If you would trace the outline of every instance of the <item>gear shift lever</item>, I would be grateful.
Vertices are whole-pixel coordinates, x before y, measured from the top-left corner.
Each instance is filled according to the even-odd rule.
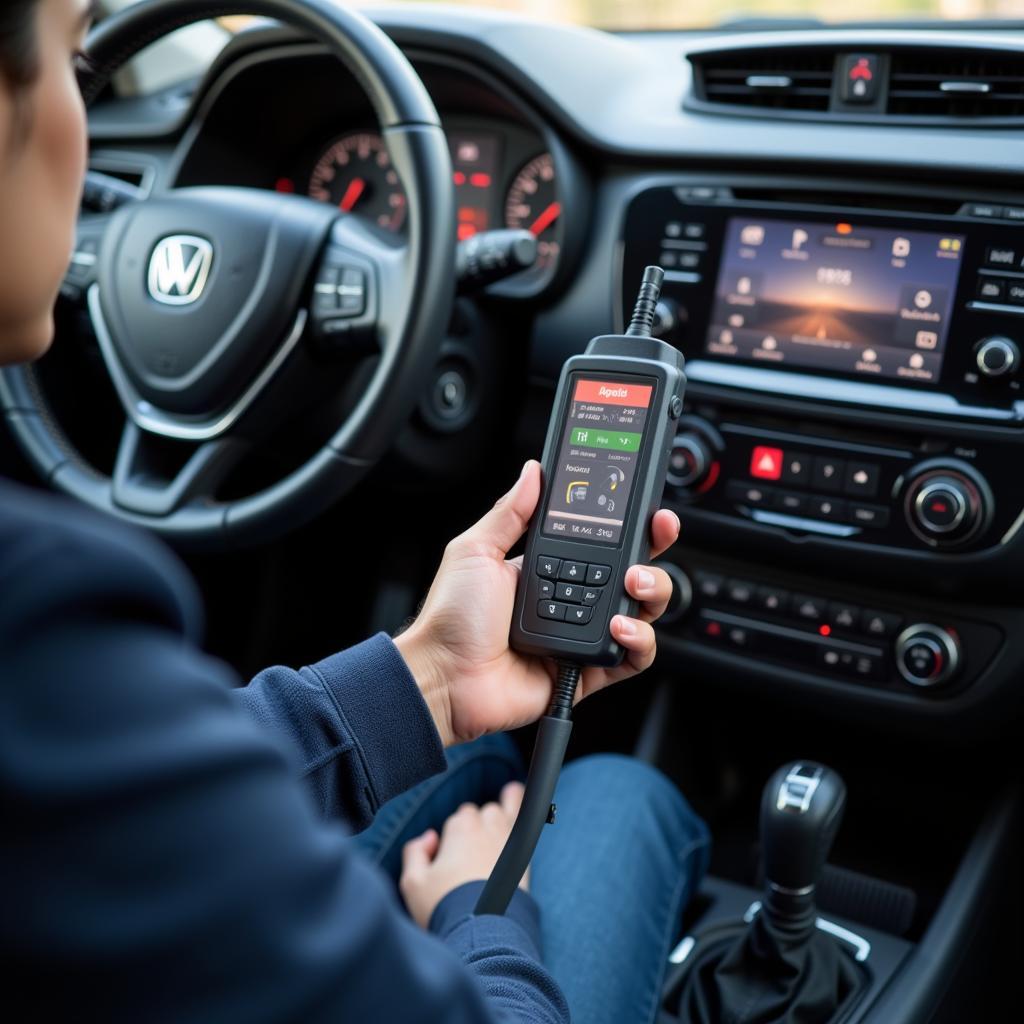
[[[681,995],[680,1020],[686,1024],[766,1024],[797,1024],[838,1020],[864,982],[864,974],[831,936],[816,927],[815,889],[845,810],[846,788],[839,774],[822,765],[804,760],[783,766],[771,776],[762,796],[760,826],[765,872],[765,892],[758,915],[712,947],[694,963]]]
[[[846,787],[839,775],[823,765],[804,761],[784,766],[774,773],[767,783],[762,798],[760,823],[766,885],[762,911],[778,929],[793,937],[813,929],[815,920],[815,891],[820,875],[841,823],[846,801]]]

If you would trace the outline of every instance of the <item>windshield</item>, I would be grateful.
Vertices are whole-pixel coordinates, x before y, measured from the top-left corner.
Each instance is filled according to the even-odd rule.
[[[811,20],[828,23],[884,21],[977,20],[1024,17],[1024,0],[490,0],[453,0],[461,6],[475,6],[512,11],[540,19],[582,24],[618,30],[701,28],[736,22],[766,20],[797,23]],[[370,7],[378,5],[372,0],[359,0],[357,6]]]

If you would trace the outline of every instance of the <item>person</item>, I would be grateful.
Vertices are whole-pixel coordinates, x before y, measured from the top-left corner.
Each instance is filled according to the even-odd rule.
[[[546,829],[529,874],[505,916],[472,915],[474,901],[510,830],[522,792],[516,749],[502,733],[540,717],[551,694],[551,666],[508,649],[507,633],[520,564],[507,558],[539,501],[540,468],[530,461],[511,490],[474,526],[450,543],[418,619],[394,640],[382,635],[298,671],[273,666],[242,688],[229,668],[201,652],[199,597],[179,561],[153,538],[58,498],[0,482],[0,788],[4,818],[2,952],[8,967],[7,1001],[45,1019],[209,1021],[556,1022],[653,1021],[668,945],[707,861],[707,831],[676,789],[654,769],[622,757],[585,758],[568,765],[558,789],[559,825]],[[71,247],[86,156],[85,119],[72,65],[90,20],[84,0],[4,0],[0,16],[0,362],[11,364],[41,357],[53,337],[52,309]],[[657,568],[634,566],[625,586],[642,603],[638,618],[615,617],[610,628],[628,654],[620,669],[585,671],[581,697],[644,670],[656,655],[652,623],[670,597],[670,580]],[[652,521],[655,555],[676,540],[679,519],[664,509]]]

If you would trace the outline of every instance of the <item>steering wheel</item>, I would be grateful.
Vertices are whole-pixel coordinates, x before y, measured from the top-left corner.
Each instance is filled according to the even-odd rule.
[[[454,292],[454,203],[449,152],[436,109],[418,76],[397,46],[368,19],[332,0],[153,0],[123,9],[92,32],[80,80],[87,105],[93,101],[113,73],[140,49],[193,22],[228,14],[264,15],[289,24],[324,43],[354,75],[370,99],[408,200],[406,239],[387,238],[360,218],[305,197],[247,188],[211,187],[173,189],[145,201],[128,203],[108,215],[82,215],[71,269],[78,273],[101,352],[126,416],[113,474],[108,477],[86,463],[52,414],[37,371],[30,367],[6,368],[0,374],[0,406],[22,449],[47,482],[97,508],[190,545],[215,546],[264,540],[311,519],[349,490],[382,455],[407,419],[439,351]],[[359,360],[358,394],[330,439],[298,469],[264,489],[227,502],[213,496],[240,458],[323,391],[324,350]]]

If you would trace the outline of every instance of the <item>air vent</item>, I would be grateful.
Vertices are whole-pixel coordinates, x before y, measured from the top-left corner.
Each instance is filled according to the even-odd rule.
[[[889,116],[955,119],[1000,118],[1024,118],[1024,58],[998,52],[914,50],[894,53],[892,57],[887,108]]]
[[[695,71],[695,87],[699,98],[709,104],[765,109],[804,111],[825,111],[829,109],[832,86],[834,52],[805,49],[746,51],[734,54],[714,53],[691,56]]]

